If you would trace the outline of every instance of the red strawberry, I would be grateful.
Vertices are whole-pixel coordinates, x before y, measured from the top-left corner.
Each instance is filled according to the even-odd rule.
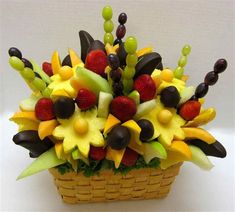
[[[123,122],[127,121],[128,120],[132,119],[132,118],[135,114],[137,110],[135,101],[132,99],[126,96],[119,96],[115,98],[114,98],[111,103],[110,106],[110,110],[111,114],[112,114],[117,118]]]
[[[98,147],[90,146],[90,150],[89,154],[92,159],[97,160],[103,160],[105,158],[106,154],[106,149],[105,149],[102,147]]]
[[[85,65],[86,68],[102,76],[104,75],[104,73],[105,69],[108,64],[107,63],[107,56],[103,51],[98,49],[99,50],[93,50],[88,53],[86,58]]]
[[[78,106],[81,110],[85,110],[89,109],[95,105],[96,103],[96,96],[93,92],[86,89],[80,89],[78,92],[77,96],[75,100]]]
[[[122,159],[121,163],[126,166],[131,166],[135,165],[136,162],[138,158],[138,153],[129,148],[126,148],[124,155]]]
[[[45,62],[42,64],[42,68],[45,73],[49,76],[52,76],[53,75],[52,66],[51,68],[51,63]]]
[[[193,119],[197,116],[198,116],[200,112],[201,104],[197,101],[193,100],[185,102],[180,108],[179,111],[180,116],[184,119],[188,121],[189,121]]]
[[[53,101],[51,99],[47,98],[41,98],[41,100],[40,98],[35,106],[35,114],[38,119],[42,121],[50,120],[54,118],[55,117],[53,107]]]
[[[138,91],[140,95],[140,100],[143,101],[147,101],[153,99],[155,95],[156,91],[156,87],[154,82],[150,75],[145,74],[138,76],[134,83],[134,89]]]

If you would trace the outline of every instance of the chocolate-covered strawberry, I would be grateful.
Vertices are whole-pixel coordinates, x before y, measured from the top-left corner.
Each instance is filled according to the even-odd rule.
[[[30,157],[34,158],[39,156],[43,153],[49,149],[53,146],[54,146],[54,143],[47,137],[42,140],[39,138],[38,131],[32,130],[25,130],[27,131],[22,131],[16,134],[13,138],[14,143],[23,147],[29,150],[30,152]]]

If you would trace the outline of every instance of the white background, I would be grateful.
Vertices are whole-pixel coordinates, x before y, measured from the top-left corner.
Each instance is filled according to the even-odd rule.
[[[235,193],[234,183],[235,173],[235,143],[234,103],[235,99],[234,76],[235,67],[234,62],[234,36],[234,4],[233,0],[215,1],[192,0],[188,1],[165,1],[161,0],[151,1],[126,1],[122,0],[114,1],[100,1],[96,0],[90,1],[19,1],[0,0],[0,83],[0,109],[1,113],[0,126],[0,177],[1,181],[0,211],[7,211],[154,211],[235,211],[234,205]],[[63,204],[57,194],[51,178],[48,173],[44,172],[21,181],[14,181],[17,176],[30,162],[28,154],[25,150],[14,145],[11,139],[16,132],[16,127],[13,123],[9,123],[8,119],[13,112],[17,110],[19,101],[28,96],[30,91],[17,73],[9,67],[7,52],[10,46],[15,46],[22,50],[23,56],[27,58],[33,58],[40,64],[44,61],[49,60],[53,50],[59,50],[62,59],[67,53],[67,48],[72,46],[80,55],[80,44],[78,34],[79,30],[85,29],[96,39],[103,39],[103,20],[101,15],[102,7],[108,3],[113,7],[114,15],[113,20],[117,23],[117,17],[120,12],[126,12],[128,16],[127,27],[127,36],[132,35],[137,37],[140,48],[152,44],[156,51],[162,55],[164,66],[175,68],[180,55],[181,47],[188,42],[192,47],[192,52],[188,59],[188,64],[186,68],[186,74],[190,74],[189,84],[196,86],[202,81],[206,73],[212,70],[215,60],[224,56],[228,61],[228,70],[221,75],[218,83],[210,89],[206,99],[206,106],[214,106],[217,110],[217,119],[206,128],[227,148],[228,156],[224,159],[210,158],[215,165],[212,171],[208,172],[203,171],[191,164],[185,163],[178,177],[168,198],[161,200],[135,201],[100,204],[92,204],[71,206]]]

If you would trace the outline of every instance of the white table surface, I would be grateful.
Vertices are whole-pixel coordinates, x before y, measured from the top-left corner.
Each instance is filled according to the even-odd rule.
[[[234,73],[235,69],[234,62],[234,1],[191,1],[162,1],[126,1],[122,0],[116,1],[74,1],[70,0],[58,2],[54,0],[50,1],[18,1],[0,0],[0,74],[0,163],[0,211],[85,211],[113,211],[144,211],[148,212],[155,211],[235,211],[234,201],[235,197],[235,151],[234,96]],[[226,147],[228,154],[225,159],[210,158],[215,166],[210,172],[204,171],[189,163],[184,164],[179,175],[176,180],[169,196],[163,200],[131,201],[125,201],[113,203],[90,204],[70,206],[62,203],[53,184],[52,178],[47,171],[20,181],[15,180],[18,175],[30,162],[27,151],[15,145],[11,139],[16,132],[17,127],[7,119],[17,110],[17,103],[29,95],[29,90],[15,71],[11,69],[7,63],[8,59],[7,51],[9,47],[16,46],[21,49],[26,58],[33,58],[40,63],[45,60],[49,60],[53,50],[58,49],[62,58],[66,55],[67,47],[72,47],[80,53],[79,41],[77,31],[83,29],[91,33],[93,37],[102,39],[103,34],[101,13],[102,8],[107,2],[113,7],[115,21],[118,14],[124,10],[128,15],[127,35],[136,35],[141,48],[151,43],[163,57],[164,65],[174,68],[179,57],[181,48],[185,43],[189,43],[193,46],[186,70],[190,77],[189,84],[196,85],[203,80],[205,73],[211,70],[216,59],[224,56],[229,62],[228,70],[220,77],[219,82],[208,92],[206,106],[213,106],[218,109],[217,118],[206,128]]]

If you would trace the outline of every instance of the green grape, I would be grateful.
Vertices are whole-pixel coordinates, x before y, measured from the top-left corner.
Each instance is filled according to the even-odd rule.
[[[180,79],[182,78],[184,72],[184,68],[179,66],[175,69],[174,73],[174,77]]]
[[[50,98],[50,96],[52,92],[53,91],[49,88],[47,87],[42,91],[42,95],[45,97]]]
[[[187,64],[187,57],[185,56],[181,56],[178,62],[178,66],[183,67]]]
[[[134,54],[136,52],[137,48],[137,41],[135,37],[131,36],[127,38],[124,45],[125,49],[128,54]]]
[[[109,6],[105,6],[102,11],[102,15],[103,17],[106,21],[111,19],[113,15],[112,8]]]
[[[183,56],[186,56],[190,54],[191,50],[191,49],[190,45],[186,45],[182,48],[182,52]]]
[[[132,79],[134,77],[135,73],[135,68],[134,67],[130,67],[126,66],[124,70],[122,76],[124,77],[122,78],[128,79]]]
[[[14,56],[13,56],[9,58],[9,63],[13,69],[20,71],[24,69],[24,67],[25,67],[23,62],[18,57]]]
[[[22,77],[28,80],[33,80],[35,78],[35,74],[34,71],[30,68],[26,67],[21,71],[21,75],[24,76]]]
[[[122,82],[123,82],[124,92],[125,94],[129,94],[130,92],[133,88],[133,79],[123,79]]]
[[[138,57],[136,53],[132,54],[128,54],[126,58],[126,62],[127,66],[131,67],[135,67],[135,65],[136,65],[138,61]]]
[[[109,43],[111,46],[113,44],[114,38],[112,34],[110,33],[105,33],[104,38],[104,42],[105,44]]]
[[[40,91],[43,91],[46,87],[46,83],[41,79],[37,77],[35,77],[33,81],[32,80],[32,84]]]
[[[112,32],[114,28],[114,24],[113,24],[112,20],[107,20],[109,21],[105,21],[104,24],[104,29],[106,33],[108,33]]]

